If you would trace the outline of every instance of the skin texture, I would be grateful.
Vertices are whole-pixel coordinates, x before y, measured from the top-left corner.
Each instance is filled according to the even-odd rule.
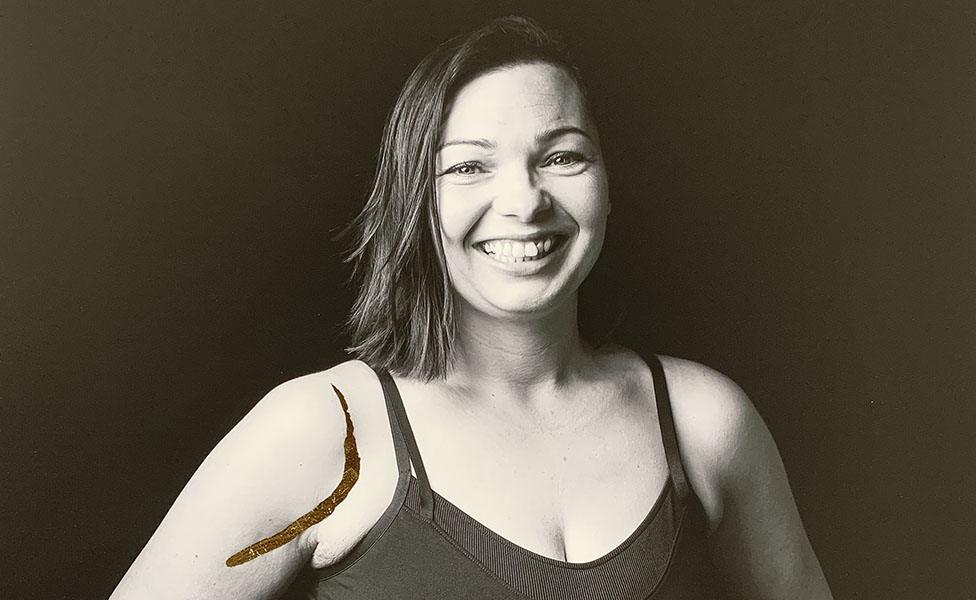
[[[464,87],[456,97],[444,127],[442,147],[437,157],[437,188],[442,240],[452,284],[465,304],[492,317],[503,316],[511,320],[513,312],[534,319],[574,293],[595,262],[602,246],[609,206],[607,178],[600,154],[596,131],[573,79],[562,68],[537,63],[496,70],[482,75]],[[537,235],[553,232],[569,238],[542,266],[541,261],[501,265],[473,246],[480,242]]]
[[[114,599],[260,599],[277,597],[302,566],[328,564],[347,551],[361,538],[392,498],[396,469],[392,441],[380,386],[371,370],[358,361],[340,364],[326,371],[290,380],[271,391],[223,438],[201,464],[110,598]],[[361,466],[360,479],[329,518],[305,530],[297,538],[269,553],[231,569],[225,565],[226,558],[255,541],[275,534],[326,496],[343,478],[346,420],[332,389],[333,384],[347,395],[351,418],[355,423]],[[320,548],[320,535],[330,543]]]
[[[280,547],[295,539],[310,527],[328,518],[339,504],[346,498],[359,478],[360,460],[354,434],[354,428],[345,398],[338,388],[331,386],[343,409],[346,425],[346,433],[344,443],[344,468],[342,478],[333,492],[313,509],[306,513],[272,536],[263,539],[241,550],[230,557],[224,563],[229,567],[238,566]]]
[[[506,67],[478,76],[461,90],[449,110],[442,142],[477,141],[447,145],[437,155],[437,188],[442,242],[458,305],[459,342],[454,367],[443,380],[428,382],[396,377],[433,488],[463,510],[522,548],[559,560],[581,562],[605,555],[632,532],[662,490],[667,474],[649,371],[635,354],[623,348],[590,348],[580,339],[576,323],[577,289],[600,253],[610,203],[596,132],[572,77],[557,67],[536,63]],[[273,598],[303,565],[323,566],[339,560],[376,521],[393,496],[397,469],[380,385],[368,367],[353,360],[321,373],[293,380],[272,391],[208,456],[123,580],[112,598]],[[799,518],[775,443],[745,394],[726,377],[694,362],[665,357],[663,363],[671,392],[675,426],[689,480],[707,512],[712,551],[734,598],[819,600],[832,597]],[[232,569],[223,566],[225,557],[254,540],[273,535],[334,487],[342,476],[344,419],[340,408],[328,400],[331,383],[346,392],[362,457],[360,481],[333,515],[275,551]],[[476,244],[484,240],[541,232],[562,234],[565,245],[545,262],[517,265],[494,263]]]
[[[765,424],[744,392],[732,381],[720,373],[691,361],[666,357],[663,362],[673,397],[672,406],[680,451],[693,488],[703,503],[711,528],[710,543],[713,556],[733,597],[768,599],[784,598],[821,599],[832,597],[824,575],[803,528],[778,450]]]

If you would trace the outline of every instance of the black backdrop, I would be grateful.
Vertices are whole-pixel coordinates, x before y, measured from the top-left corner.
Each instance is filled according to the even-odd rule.
[[[601,101],[601,127],[610,163],[614,210],[593,296],[627,299],[586,309],[599,318],[627,311],[615,338],[704,362],[732,376],[748,391],[778,440],[810,536],[838,598],[967,598],[976,596],[973,370],[976,348],[974,260],[976,153],[976,60],[972,5],[882,2],[785,4],[618,2],[612,9],[569,0],[541,5],[496,5],[299,2],[285,6],[121,4],[0,9],[0,187],[2,431],[3,560],[0,595],[6,598],[107,597],[198,463],[227,430],[273,385],[343,359],[340,323],[352,297],[334,233],[354,215],[369,184],[382,121],[409,69],[434,43],[499,14],[522,13],[565,31]]]

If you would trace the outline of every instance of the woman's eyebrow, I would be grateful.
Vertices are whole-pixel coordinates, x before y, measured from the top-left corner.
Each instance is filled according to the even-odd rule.
[[[539,133],[535,137],[536,142],[540,144],[549,142],[564,135],[571,134],[579,134],[592,142],[592,138],[587,132],[580,128],[575,126],[565,126],[545,130]],[[482,138],[475,139],[456,139],[443,142],[438,148],[438,152],[449,146],[460,145],[473,145],[489,150],[494,148],[495,144],[489,140]]]
[[[592,137],[585,131],[579,127],[571,126],[564,126],[543,131],[536,135],[536,142],[542,144],[553,140],[564,135],[575,133],[583,136],[592,142]]]
[[[481,138],[477,139],[460,139],[452,140],[442,143],[438,148],[438,152],[449,146],[458,145],[473,145],[487,149],[491,149],[495,146],[491,141]]]

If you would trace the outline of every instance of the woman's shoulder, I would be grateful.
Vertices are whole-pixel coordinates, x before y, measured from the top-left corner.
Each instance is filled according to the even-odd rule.
[[[750,597],[831,598],[830,592],[802,526],[778,449],[767,427],[745,392],[731,379],[715,370],[695,362],[671,357],[661,357],[671,393],[671,404],[682,464],[707,516],[712,545],[729,582]]]
[[[367,413],[375,412],[376,396],[383,397],[380,385],[373,371],[361,361],[350,360],[321,371],[304,375],[282,382],[267,392],[220,442],[213,452],[229,458],[224,464],[236,464],[241,476],[274,473],[279,487],[297,493],[303,488],[315,488],[320,495],[323,482],[332,479],[343,470],[344,455],[343,446],[346,435],[347,411],[354,423],[367,420]]]
[[[382,388],[374,371],[363,362],[353,359],[338,364],[324,370],[303,375],[284,381],[270,390],[255,406],[258,415],[265,416],[263,411],[267,410],[267,417],[284,418],[292,417],[306,420],[312,416],[318,415],[329,421],[334,421],[344,428],[344,420],[339,399],[340,394],[348,403],[350,412],[361,411],[364,398],[382,394]]]
[[[273,489],[260,500],[288,521],[316,506],[339,483],[347,466],[346,439],[350,432],[362,464],[372,466],[387,460],[390,433],[381,384],[374,371],[360,360],[350,360],[321,371],[307,374],[282,382],[269,391],[218,445],[220,455],[231,457],[238,468],[237,476],[243,480],[273,482]],[[361,505],[370,504],[366,490],[375,492],[377,484],[368,473],[361,475],[352,487],[346,502]],[[309,546],[320,546],[314,527],[306,535]]]
[[[332,388],[360,391],[368,391],[374,388],[379,389],[379,384],[374,372],[365,363],[353,359],[338,364],[324,370],[303,375],[282,382],[274,387],[255,405],[255,409],[265,407],[269,410],[287,414],[296,411],[313,410],[321,404],[335,404],[322,402],[323,398],[336,396]]]
[[[226,598],[268,597],[322,550],[316,524],[301,531],[298,536],[238,568],[228,569],[224,562],[246,554],[257,542],[270,539],[319,504],[344,475],[344,441],[347,433],[345,411],[337,394],[343,394],[353,418],[362,417],[355,425],[366,424],[366,438],[377,439],[367,422],[372,405],[382,404],[380,385],[370,369],[357,361],[350,361],[320,372],[298,377],[274,387],[228,432],[203,461],[117,589],[115,598],[146,597],[146,592],[166,590],[171,597],[205,597],[214,589],[223,590]],[[352,517],[328,519],[331,528],[349,538],[362,528],[358,522],[371,517],[352,510]],[[355,485],[349,494],[369,498],[376,486]],[[376,441],[362,444],[366,453],[378,454]],[[342,551],[334,545],[324,548],[333,553]]]
[[[343,503],[355,506],[356,510],[346,510],[309,528],[305,537],[307,546],[313,551],[312,564],[319,567],[330,564],[342,556],[366,531],[388,502],[396,478],[391,436],[382,387],[374,370],[359,360],[349,360],[325,370],[305,375],[283,382],[268,392],[240,424],[247,432],[236,437],[243,447],[263,444],[274,463],[267,466],[278,471],[275,477],[282,488],[281,499],[288,498],[292,506],[284,512],[293,518],[315,506],[339,483],[347,467],[347,434],[351,433],[361,464],[368,468],[360,472]]]
[[[672,356],[639,352],[618,344],[606,344],[596,349],[592,354],[603,371],[610,371],[611,377],[618,373],[631,373],[648,370],[648,358],[655,356],[660,362],[663,368],[675,419],[694,420],[697,424],[715,434],[715,427],[729,426],[728,418],[748,418],[755,412],[746,394],[731,378],[716,370],[695,361]]]
[[[384,437],[389,437],[389,426],[381,384],[374,370],[359,360],[349,360],[322,371],[307,374],[283,382],[269,391],[240,422],[221,443],[239,446],[230,452],[262,452],[275,462],[274,467],[296,475],[296,485],[311,486],[315,494],[321,494],[323,483],[337,478],[345,469],[345,444],[348,424],[360,455],[374,453],[376,445],[382,445]]]
[[[706,430],[713,435],[727,428],[740,424],[741,419],[747,419],[757,415],[748,397],[739,385],[728,376],[710,367],[691,360],[670,356],[662,355],[658,356],[664,370],[676,420],[689,421],[688,425],[695,425]]]
[[[765,470],[773,463],[779,464],[778,451],[767,427],[748,396],[738,384],[725,374],[695,361],[669,356],[659,356],[666,376],[671,403],[672,414],[682,460],[691,482],[714,526],[720,521],[726,504],[752,472]]]
[[[346,421],[340,395],[347,404],[349,413],[363,412],[366,398],[381,392],[379,383],[371,369],[360,361],[350,360],[322,371],[306,374],[283,382],[274,387],[261,398],[222,442],[226,444],[238,444],[256,450],[273,446],[280,452],[291,449],[298,453],[313,451],[318,455],[331,448],[341,448],[345,435]],[[334,453],[326,452],[329,457]]]

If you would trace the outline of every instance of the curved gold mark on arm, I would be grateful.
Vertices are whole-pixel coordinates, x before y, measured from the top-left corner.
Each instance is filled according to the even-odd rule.
[[[279,547],[291,541],[308,528],[327,518],[346,497],[359,478],[360,460],[354,434],[354,429],[347,403],[342,393],[333,385],[332,387],[338,398],[344,413],[346,425],[346,433],[344,441],[344,470],[341,480],[333,492],[313,509],[300,517],[276,534],[261,540],[236,553],[226,560],[226,566],[231,567],[238,566]]]

